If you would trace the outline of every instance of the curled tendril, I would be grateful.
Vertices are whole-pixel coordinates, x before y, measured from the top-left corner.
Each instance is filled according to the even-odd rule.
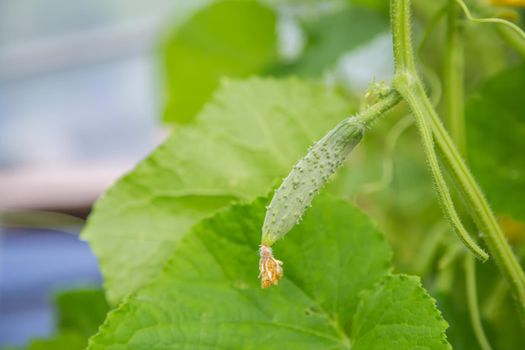
[[[500,24],[505,26],[512,30],[523,40],[525,40],[525,33],[520,27],[513,23],[507,20],[500,18],[496,18],[492,17],[488,18],[480,18],[474,17],[471,13],[469,9],[463,0],[455,0],[461,8],[465,15],[468,20],[473,22],[480,23],[485,23]],[[524,1],[519,1],[523,7],[525,3]],[[508,3],[513,2],[518,3],[518,1],[511,1],[507,0]]]

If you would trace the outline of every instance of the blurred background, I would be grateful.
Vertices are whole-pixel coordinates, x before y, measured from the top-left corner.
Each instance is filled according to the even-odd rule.
[[[32,338],[51,335],[54,323],[51,301],[53,293],[63,289],[98,286],[102,282],[96,261],[86,243],[78,240],[78,234],[93,202],[114,180],[128,170],[158,144],[168,132],[159,121],[161,93],[156,49],[163,31],[179,22],[203,1],[142,0],[138,1],[110,0],[75,1],[61,0],[0,0],[0,345],[22,345]]]

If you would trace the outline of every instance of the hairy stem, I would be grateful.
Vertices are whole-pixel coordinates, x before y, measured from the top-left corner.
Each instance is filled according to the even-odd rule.
[[[396,72],[393,83],[394,87],[408,103],[416,119],[425,151],[436,186],[437,192],[445,214],[458,237],[475,256],[483,260],[489,259],[487,255],[470,236],[462,224],[451,197],[450,192],[440,168],[437,154],[434,145],[431,129],[427,120],[427,111],[429,107],[434,110],[425,92],[422,84],[417,74],[410,35],[410,5],[408,1],[400,1],[392,0],[391,5],[392,26],[395,64]]]
[[[365,109],[352,118],[352,121],[361,124],[365,128],[369,128],[372,124],[385,115],[386,111],[387,112],[395,106],[401,101],[401,97],[397,91],[390,88],[386,88],[386,92],[383,93],[378,96],[378,101]]]
[[[394,87],[400,90],[401,95],[405,98],[415,114],[419,114],[419,120],[430,126],[435,140],[447,164],[452,171],[452,179],[466,195],[467,205],[472,208],[474,218],[492,255],[505,278],[508,282],[514,295],[518,302],[521,313],[525,316],[525,275],[519,264],[481,190],[445,129],[425,92],[416,70],[410,34],[410,0],[391,0],[391,14],[396,75],[394,79]]]
[[[437,153],[434,147],[432,132],[426,119],[426,109],[428,108],[425,103],[422,103],[422,99],[426,96],[423,87],[419,84],[416,86],[412,86],[407,83],[404,76],[399,76],[394,79],[394,85],[409,104],[416,119],[419,128],[428,162],[435,182],[438,195],[446,217],[449,219],[454,230],[460,239],[471,252],[478,258],[484,261],[488,259],[488,254],[480,248],[465,229],[458,215],[442,172],[440,168]]]

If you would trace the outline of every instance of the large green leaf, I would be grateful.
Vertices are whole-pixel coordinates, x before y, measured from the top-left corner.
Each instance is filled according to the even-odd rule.
[[[166,45],[164,54],[166,77],[167,104],[164,119],[168,121],[187,122],[192,120],[219,85],[219,81],[222,76],[244,77],[258,72],[268,65],[273,64],[277,57],[276,16],[272,10],[254,1],[222,1],[211,5],[196,14],[170,37]]]
[[[468,159],[476,176],[495,210],[499,213],[508,215],[518,220],[525,221],[525,101],[521,96],[525,90],[525,66],[504,71],[484,84],[469,100],[466,110],[467,123]]]
[[[226,81],[194,123],[178,127],[172,136],[133,171],[115,184],[97,203],[83,234],[98,257],[104,277],[108,300],[114,303],[151,279],[159,270],[173,250],[177,241],[193,224],[235,200],[250,199],[266,193],[278,178],[285,176],[293,164],[301,157],[312,142],[322,136],[352,110],[347,102],[334,93],[319,85],[302,82],[296,79],[272,80],[251,79],[245,82]]]
[[[352,331],[353,349],[379,350],[386,349],[451,349],[444,334],[447,324],[435,306],[435,302],[422,287],[418,277],[402,275],[390,275],[382,282],[380,286],[364,295],[359,308],[353,320],[354,324]]]
[[[182,239],[173,257],[156,280],[130,297],[115,311],[111,313],[97,336],[91,339],[89,349],[148,349],[152,348],[195,349],[398,349],[449,349],[444,332],[447,325],[416,278],[389,274],[391,252],[385,239],[362,213],[347,202],[329,197],[319,197],[306,215],[304,221],[290,232],[286,239],[276,243],[274,252],[284,261],[284,276],[278,287],[262,290],[257,279],[258,261],[257,248],[267,200],[258,200],[251,205],[235,206],[198,225]],[[368,289],[373,290],[362,297],[362,292]]]

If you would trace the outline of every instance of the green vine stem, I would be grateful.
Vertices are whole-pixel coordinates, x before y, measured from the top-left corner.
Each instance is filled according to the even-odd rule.
[[[459,9],[454,0],[449,0],[447,15],[447,24],[446,43],[444,59],[443,78],[445,88],[444,93],[445,116],[450,134],[460,152],[464,157],[466,148],[465,141],[464,102],[464,91],[463,87],[464,73],[464,62],[463,31],[462,24],[458,21]]]
[[[457,146],[461,154],[465,156],[467,150],[465,140],[464,92],[464,62],[463,29],[459,21],[459,10],[458,6],[454,0],[448,0],[446,45],[444,57],[445,61],[443,75],[446,88],[444,93],[445,101],[445,112],[451,137]],[[474,259],[471,255],[466,255],[464,259],[465,276],[465,280],[468,308],[472,327],[478,343],[482,350],[492,350],[492,349],[484,330],[480,315],[479,308],[476,278],[476,263]]]
[[[394,77],[394,86],[406,100],[410,106],[416,119],[421,135],[426,155],[436,186],[437,192],[445,214],[450,221],[454,230],[460,239],[471,252],[478,258],[484,261],[488,259],[488,254],[480,248],[465,229],[454,206],[448,187],[440,168],[437,153],[434,147],[432,132],[426,120],[425,111],[425,105],[421,103],[421,93],[414,94],[410,85],[406,82],[406,75]],[[423,87],[419,87],[417,91],[424,91]]]
[[[393,31],[394,39],[394,56],[396,60],[396,72],[393,83],[394,87],[398,90],[402,97],[406,99],[412,110],[417,122],[421,135],[425,151],[436,186],[437,192],[445,213],[458,237],[475,256],[482,260],[488,260],[488,254],[482,250],[470,236],[464,227],[454,206],[448,187],[440,168],[437,154],[434,146],[431,128],[426,120],[425,110],[428,108],[423,102],[425,98],[430,105],[430,101],[427,96],[417,74],[411,73],[416,71],[412,50],[400,50],[400,45],[404,38],[399,36],[400,33]],[[408,23],[409,11],[395,12],[395,5],[396,1],[392,1],[392,22],[396,23],[395,15],[405,16],[406,20],[401,22]],[[410,33],[408,27],[405,33]],[[410,43],[410,36],[407,41]]]
[[[411,41],[410,14],[410,0],[391,0],[391,17],[395,65],[394,86],[408,103],[419,122],[427,126],[421,129],[426,133],[430,128],[447,165],[452,169],[452,179],[466,195],[467,205],[472,208],[474,218],[492,255],[505,278],[508,282],[514,295],[517,300],[522,316],[525,316],[525,275],[519,264],[482,192],[445,129],[425,92],[423,85],[417,73]]]

